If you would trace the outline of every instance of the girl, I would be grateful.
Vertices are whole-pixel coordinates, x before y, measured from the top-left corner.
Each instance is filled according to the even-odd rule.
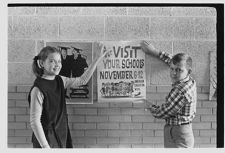
[[[61,54],[57,49],[53,47],[48,46],[43,48],[37,56],[35,57],[32,65],[33,73],[37,76],[31,89],[28,97],[28,101],[30,106],[30,121],[31,127],[33,131],[32,138],[33,148],[72,148],[72,141],[68,124],[67,110],[66,109],[65,94],[64,89],[70,87],[75,87],[87,84],[100,60],[105,56],[107,52],[103,53],[103,46],[101,50],[101,55],[95,60],[93,62],[88,69],[84,72],[82,76],[77,78],[69,78],[58,75],[60,71],[62,66],[61,61]]]

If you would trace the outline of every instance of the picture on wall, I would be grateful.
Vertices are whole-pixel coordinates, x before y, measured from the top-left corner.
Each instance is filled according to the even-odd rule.
[[[145,63],[145,54],[142,50],[138,42],[132,41],[105,41],[101,42],[105,47],[105,51],[110,50],[109,54],[98,64],[97,69],[97,85],[98,89],[97,93],[99,102],[112,102],[129,101],[146,98],[146,86]]]
[[[46,41],[45,45],[48,46],[56,47],[61,53],[62,67],[60,72],[59,75],[71,78],[71,77],[76,78],[82,76],[82,75],[87,69],[92,62],[92,52],[93,48],[92,46],[92,42],[78,42],[58,41]],[[93,102],[93,84],[92,77],[87,84],[77,87],[70,88],[65,90],[66,96],[66,100],[67,104],[92,104]]]

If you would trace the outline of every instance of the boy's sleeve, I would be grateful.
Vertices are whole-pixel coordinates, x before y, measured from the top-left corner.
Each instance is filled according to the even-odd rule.
[[[170,65],[172,57],[172,55],[163,51],[159,52],[159,58],[168,65]]]

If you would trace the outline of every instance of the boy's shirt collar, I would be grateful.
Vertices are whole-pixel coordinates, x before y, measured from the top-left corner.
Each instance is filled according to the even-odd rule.
[[[173,87],[181,83],[188,82],[186,81],[190,80],[190,75],[187,76],[187,77],[183,79],[172,84]]]

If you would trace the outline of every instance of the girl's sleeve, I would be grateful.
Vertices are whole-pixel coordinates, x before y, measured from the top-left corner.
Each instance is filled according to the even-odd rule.
[[[31,97],[30,114],[30,124],[33,131],[38,141],[42,148],[50,148],[50,147],[45,136],[43,128],[41,122],[42,107],[43,101],[43,95],[37,87],[34,87],[31,92]]]

